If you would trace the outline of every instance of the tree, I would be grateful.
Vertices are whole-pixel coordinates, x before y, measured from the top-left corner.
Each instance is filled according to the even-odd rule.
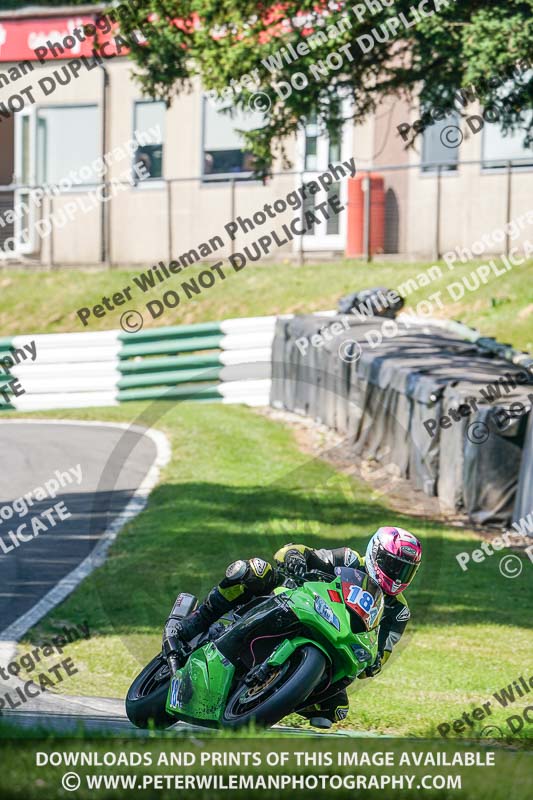
[[[145,34],[147,43],[132,43],[132,58],[140,70],[137,76],[145,93],[171,102],[176,93],[189,90],[195,77],[200,79],[205,89],[231,100],[231,106],[241,109],[256,107],[264,112],[264,126],[246,135],[259,174],[266,174],[278,149],[283,153],[283,141],[294,134],[312,112],[316,113],[320,124],[332,131],[337,128],[343,112],[338,98],[350,97],[352,118],[362,121],[386,95],[406,97],[410,103],[452,111],[457,89],[474,85],[479,100],[499,114],[504,131],[523,129],[526,145],[533,140],[531,69],[527,74],[533,36],[533,0],[506,0],[505,4],[486,0],[374,0],[353,4],[337,0],[191,0],[130,0],[114,11],[124,35],[131,38],[139,27]],[[259,85],[240,80],[243,75],[255,73]]]

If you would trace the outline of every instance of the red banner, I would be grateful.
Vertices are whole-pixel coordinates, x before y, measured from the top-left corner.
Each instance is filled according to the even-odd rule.
[[[96,15],[91,16],[74,13],[70,16],[58,17],[38,17],[22,20],[0,20],[0,62],[14,62],[56,59],[66,59],[91,55],[96,43],[111,38],[111,33],[97,30],[95,36],[84,36],[83,25],[93,25]],[[53,50],[50,49],[50,43],[60,45]],[[43,48],[39,51],[35,52],[35,48]]]

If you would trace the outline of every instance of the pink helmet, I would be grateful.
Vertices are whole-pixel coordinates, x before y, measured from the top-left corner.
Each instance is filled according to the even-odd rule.
[[[365,557],[365,565],[367,572],[380,586],[387,595],[397,595],[408,587],[415,575],[421,562],[422,552],[421,545],[417,537],[402,528],[386,526],[379,528],[371,538],[368,544]]]

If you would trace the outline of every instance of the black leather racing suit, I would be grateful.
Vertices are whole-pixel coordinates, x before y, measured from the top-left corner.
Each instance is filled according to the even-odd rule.
[[[206,629],[230,610],[249,601],[255,597],[267,595],[283,582],[285,575],[265,560],[256,557],[245,561],[236,561],[229,565],[223,579],[209,593],[205,600],[193,614],[183,620],[181,634],[187,642]],[[274,559],[276,566],[285,566],[296,551],[305,559],[307,570],[320,570],[333,576],[335,567],[344,566],[365,570],[364,558],[351,548],[345,547],[330,549],[314,549],[302,544],[288,544],[275,553]],[[386,661],[401,637],[410,617],[410,612],[406,601],[402,594],[394,596],[385,594],[384,613],[380,624],[378,640],[378,651],[382,664]],[[348,700],[346,688],[350,681],[346,680],[331,685],[326,696],[315,705],[306,709],[304,715],[310,717],[319,715],[335,722],[344,719],[348,712]],[[367,677],[373,673],[370,669],[358,677]]]

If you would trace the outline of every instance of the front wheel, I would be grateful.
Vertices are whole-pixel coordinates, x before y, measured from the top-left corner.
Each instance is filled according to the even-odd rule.
[[[326,667],[326,658],[320,650],[310,644],[297,649],[287,661],[281,665],[273,668],[260,685],[248,686],[241,682],[229,699],[222,720],[222,726],[236,728],[254,722],[259,725],[273,725],[296,708],[300,707],[317,686],[322,678]]]
[[[134,680],[128,692],[125,703],[127,716],[136,727],[147,728],[151,722],[157,728],[166,728],[177,722],[177,719],[166,712],[166,701],[170,684],[170,671],[165,659],[161,654],[152,659],[149,663]]]

